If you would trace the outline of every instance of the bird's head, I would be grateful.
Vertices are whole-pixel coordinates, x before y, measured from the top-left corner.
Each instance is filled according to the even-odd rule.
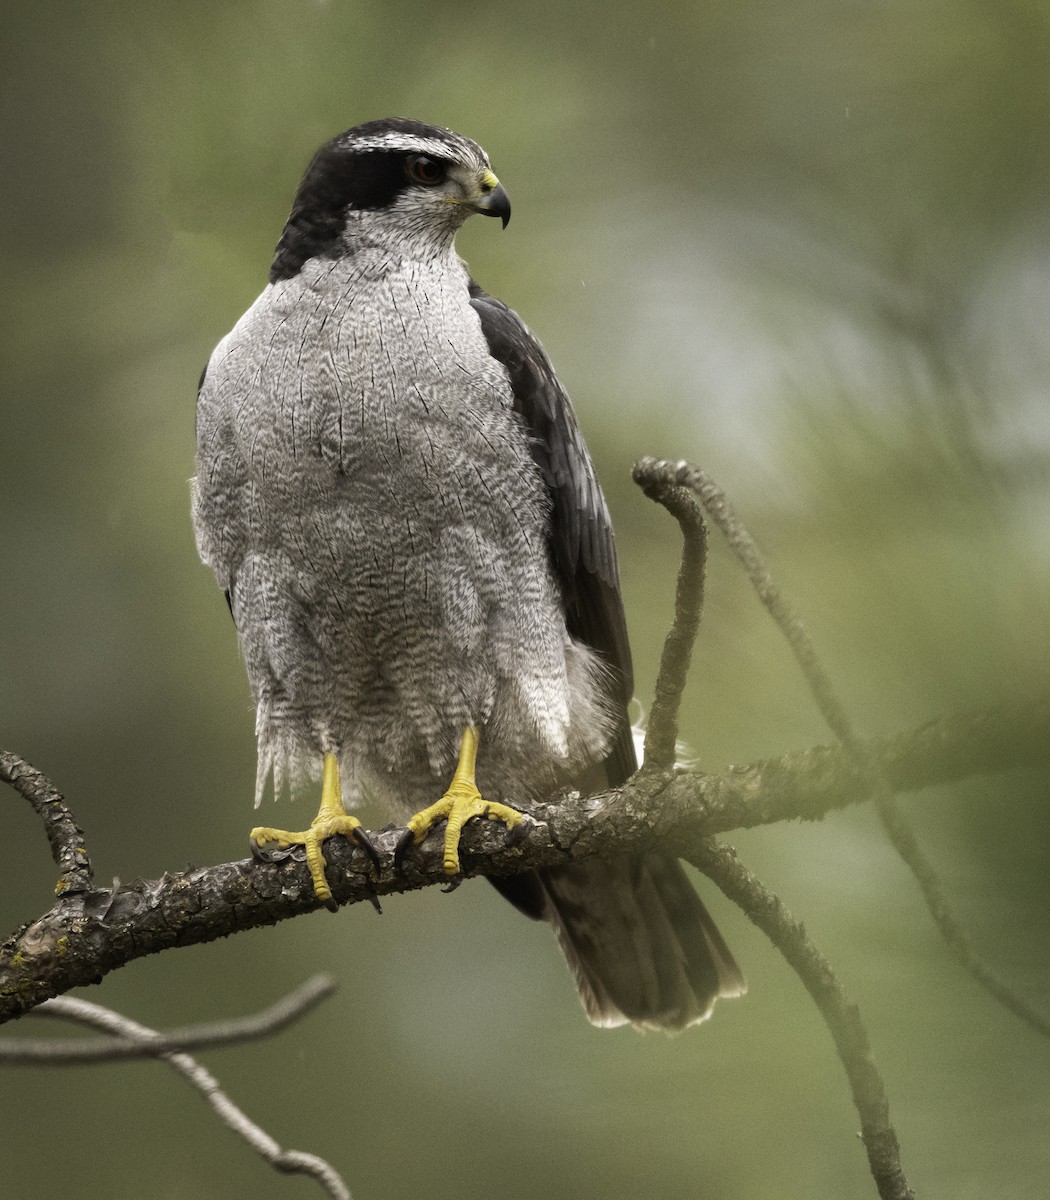
[[[271,268],[271,283],[294,276],[309,258],[320,257],[337,258],[369,241],[427,257],[448,250],[459,228],[471,213],[500,217],[505,227],[510,217],[510,203],[482,148],[469,139],[443,128],[399,117],[360,124],[326,143],[316,153],[301,182]]]

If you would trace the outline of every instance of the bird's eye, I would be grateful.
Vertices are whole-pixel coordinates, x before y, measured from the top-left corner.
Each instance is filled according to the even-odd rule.
[[[444,181],[447,171],[447,164],[438,159],[425,155],[414,155],[407,160],[407,171],[411,179],[426,186],[435,186]]]

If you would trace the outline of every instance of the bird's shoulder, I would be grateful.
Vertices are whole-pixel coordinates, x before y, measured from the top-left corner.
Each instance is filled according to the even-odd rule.
[[[533,453],[557,507],[561,500],[565,510],[558,512],[555,551],[562,567],[573,570],[580,566],[615,585],[618,581],[611,521],[573,406],[540,342],[515,311],[471,280],[469,285],[470,303],[479,317],[490,354],[505,367],[510,383],[514,408],[528,427]]]

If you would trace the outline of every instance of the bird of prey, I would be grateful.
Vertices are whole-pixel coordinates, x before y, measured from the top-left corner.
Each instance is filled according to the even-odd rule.
[[[193,484],[193,514],[199,553],[218,578],[236,625],[257,712],[258,798],[271,774],[275,789],[321,780],[321,809],[308,831],[253,830],[256,844],[304,844],[317,896],[334,908],[322,851],[324,839],[341,833],[372,849],[361,823],[346,811],[363,793],[386,802],[406,826],[401,851],[444,821],[444,869],[459,873],[459,831],[472,816],[520,823],[518,808],[569,785],[591,792],[622,784],[637,767],[627,713],[633,680],[610,518],[570,402],[541,346],[514,311],[476,285],[453,247],[456,233],[472,213],[510,220],[510,202],[480,145],[449,130],[398,117],[360,124],[323,145],[308,166],[276,249],[266,288],[214,351],[201,380],[197,410],[198,472]],[[551,924],[571,967],[587,1014],[594,1023],[678,1030],[709,1015],[716,998],[744,991],[740,970],[677,861],[664,853],[574,864],[491,881],[520,911]]]

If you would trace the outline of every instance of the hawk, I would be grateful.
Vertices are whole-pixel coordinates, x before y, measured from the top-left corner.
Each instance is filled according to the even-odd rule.
[[[308,831],[253,830],[256,844],[304,844],[317,896],[334,909],[321,846],[327,837],[345,834],[375,853],[361,823],[346,810],[363,794],[384,801],[406,826],[399,851],[444,821],[444,866],[451,876],[459,871],[458,841],[464,822],[478,815],[517,825],[518,807],[568,785],[590,792],[620,785],[637,769],[627,709],[632,692],[631,663],[610,518],[572,407],[543,349],[514,311],[476,285],[454,247],[456,233],[472,213],[510,220],[510,202],[480,145],[452,131],[405,118],[359,124],[322,146],[306,170],[272,261],[267,287],[213,352],[199,386],[193,517],[199,553],[219,581],[236,625],[257,714],[258,762],[256,805],[271,774],[275,789],[321,780],[321,809]],[[520,911],[551,924],[571,967],[587,1016],[595,1023],[676,1030],[707,1017],[716,999],[744,991],[740,970],[676,859],[662,853],[572,864],[491,881]]]

